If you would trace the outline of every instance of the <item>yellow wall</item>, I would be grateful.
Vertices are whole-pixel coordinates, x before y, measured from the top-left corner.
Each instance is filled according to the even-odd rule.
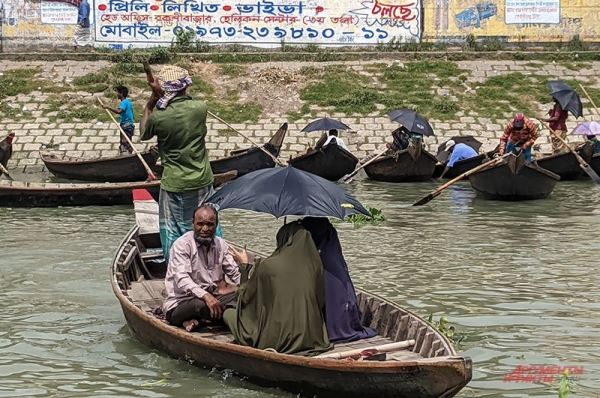
[[[463,37],[470,34],[477,36],[494,36],[508,39],[510,41],[538,42],[559,41],[567,42],[575,35],[579,35],[581,40],[587,40],[591,41],[600,39],[600,0],[446,0],[424,0],[424,20],[423,41],[433,41],[456,37]],[[516,17],[529,23],[506,24],[506,18]],[[534,23],[545,18],[559,23]]]

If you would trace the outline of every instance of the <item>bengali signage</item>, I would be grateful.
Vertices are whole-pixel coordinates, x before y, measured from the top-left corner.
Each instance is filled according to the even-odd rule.
[[[401,41],[419,41],[421,36],[421,0],[331,0],[327,1],[299,0],[259,1],[255,0],[215,1],[175,0],[95,0],[95,18],[96,42],[121,43],[134,46],[153,45],[172,42],[178,32],[193,32],[196,40],[215,44],[226,43],[253,44],[267,46],[280,46],[282,42],[290,44],[353,45],[385,43],[392,40]]]
[[[75,25],[77,23],[78,15],[78,9],[75,5],[54,1],[46,1],[42,0],[40,6],[41,23],[46,24],[71,24]]]
[[[505,19],[507,24],[560,24],[560,0],[505,0]]]

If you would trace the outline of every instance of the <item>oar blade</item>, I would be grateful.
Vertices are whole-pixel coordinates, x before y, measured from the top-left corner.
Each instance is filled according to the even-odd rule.
[[[438,196],[431,193],[426,196],[422,198],[413,204],[412,206],[420,206],[424,205],[428,203],[436,197],[434,196]]]
[[[580,167],[583,169],[586,174],[588,174],[591,179],[595,182],[600,185],[600,177],[592,168],[589,164],[585,163],[585,164],[580,163]]]

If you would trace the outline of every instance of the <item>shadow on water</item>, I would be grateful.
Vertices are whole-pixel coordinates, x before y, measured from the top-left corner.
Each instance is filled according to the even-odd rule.
[[[359,180],[346,187],[366,205],[382,209],[387,221],[357,229],[346,223],[336,223],[355,285],[374,291],[422,315],[445,315],[467,337],[460,348],[474,360],[474,379],[460,397],[556,397],[556,389],[537,383],[505,383],[502,378],[518,365],[533,364],[584,366],[584,371],[577,383],[577,393],[588,397],[600,389],[600,322],[596,315],[600,309],[599,275],[594,272],[600,241],[600,190],[588,181],[560,183],[550,200],[512,203],[478,200],[467,183],[459,183],[425,206],[412,208],[411,204],[435,188],[436,183],[390,184]],[[3,307],[0,318],[0,396],[49,396],[238,397],[290,395],[276,389],[260,388],[227,372],[198,369],[140,344],[131,335],[109,284],[108,269],[117,245],[135,220],[130,206],[104,208],[0,209],[1,235],[0,278]],[[269,216],[239,211],[223,211],[221,220],[227,238],[268,253],[273,249],[275,232],[284,222]]]

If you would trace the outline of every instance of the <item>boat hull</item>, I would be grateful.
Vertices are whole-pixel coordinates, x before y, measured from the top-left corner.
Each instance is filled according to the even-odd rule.
[[[95,182],[122,182],[143,181],[148,178],[148,173],[136,155],[130,154],[112,158],[87,159],[81,158],[68,158],[64,159],[56,155],[49,153],[41,153],[40,156],[49,172],[60,178],[75,180]],[[158,153],[155,149],[141,153],[142,158],[151,168],[154,167],[158,159]]]
[[[486,154],[480,154],[478,156],[456,162],[452,168],[450,168],[444,177],[446,179],[451,179],[455,178],[468,171],[480,165],[485,162],[488,158]]]
[[[569,151],[557,154],[549,155],[541,158],[537,160],[537,165],[560,176],[561,181],[580,179],[585,174],[574,154]],[[585,145],[577,151],[582,158],[588,163],[591,161],[592,155],[592,149],[591,145]]]
[[[359,160],[348,151],[339,146],[334,144],[330,144],[321,149],[289,160],[291,166],[304,171],[312,173],[331,181],[337,181],[354,170]]]
[[[592,168],[597,174],[600,174],[600,153],[596,154],[594,154],[589,163],[589,164]]]
[[[512,155],[499,165],[472,174],[469,178],[472,187],[480,197],[490,200],[515,201],[542,199],[548,197],[552,192],[556,184],[561,179],[558,175],[537,166],[525,164],[523,156],[517,157]]]
[[[365,171],[368,177],[373,180],[389,182],[414,182],[431,180],[436,166],[437,160],[433,155],[423,150],[412,153],[408,150],[404,150],[394,155],[386,155],[365,167]]]

